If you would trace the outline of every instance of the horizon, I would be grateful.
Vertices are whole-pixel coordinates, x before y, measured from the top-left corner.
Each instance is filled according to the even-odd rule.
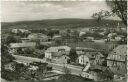
[[[4,21],[4,22],[1,21],[1,23],[13,23],[23,22],[27,22],[40,21],[53,20],[62,20],[66,19],[67,20],[75,19],[78,20],[76,19],[81,20],[96,20],[92,18],[93,19],[88,19],[76,18],[59,18],[57,19],[47,19],[35,20],[28,20],[16,21],[12,21],[8,22]],[[102,19],[105,20],[116,21],[123,22],[121,20],[117,20],[107,19]]]

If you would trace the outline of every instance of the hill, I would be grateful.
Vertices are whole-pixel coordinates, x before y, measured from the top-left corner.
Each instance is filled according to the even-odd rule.
[[[94,19],[49,19],[45,20],[33,21],[28,21],[12,22],[3,22],[1,23],[2,29],[6,29],[19,28],[34,29],[50,28],[64,29],[65,28],[76,28],[91,27],[95,27],[99,26],[101,27],[105,27],[108,22],[109,26],[110,27],[114,27],[116,26],[118,22],[122,25],[120,26],[124,26],[122,22],[121,24],[121,21],[114,20],[116,21],[110,20],[103,20],[99,23]]]

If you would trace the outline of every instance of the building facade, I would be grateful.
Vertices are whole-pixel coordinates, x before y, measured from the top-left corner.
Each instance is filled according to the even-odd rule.
[[[127,70],[126,68],[127,66],[126,67],[127,63],[127,45],[120,45],[118,46],[108,55],[107,60],[107,66],[109,66],[109,67],[113,73],[117,74],[121,75],[119,74],[125,75]]]

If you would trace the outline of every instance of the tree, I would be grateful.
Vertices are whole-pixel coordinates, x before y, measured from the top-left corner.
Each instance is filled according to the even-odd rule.
[[[117,15],[121,20],[122,18],[122,22],[126,25],[127,25],[127,1],[122,0],[118,1],[120,0],[111,0],[113,1],[106,0],[107,4],[107,5],[111,7],[111,11],[107,11],[103,10],[99,12],[93,14],[92,17],[96,19],[97,19],[98,23],[99,22],[103,19],[108,18],[108,17]]]
[[[72,62],[76,62],[77,57],[78,59],[78,54],[77,54],[75,49],[71,49],[69,55],[71,63]]]
[[[62,40],[60,39],[56,39],[55,42],[56,45],[58,46],[62,44]]]
[[[11,55],[9,54],[7,46],[6,47],[3,43],[1,46],[1,77],[8,80],[12,80],[14,75],[15,77],[16,78],[15,74],[11,73],[13,72],[9,73],[9,71],[5,70],[4,66],[9,63],[13,61],[14,60],[16,59]]]
[[[16,43],[17,41],[17,40],[13,35],[12,37],[11,35],[7,37],[6,40],[6,44],[9,45],[11,43]]]
[[[127,25],[127,0],[115,0],[109,1],[107,0],[107,4],[112,8],[112,13],[116,14],[117,16],[121,18],[124,24]]]
[[[1,67],[3,66],[4,67],[3,65],[7,64],[13,61],[14,60],[16,59],[11,55],[9,54],[7,46],[6,47],[3,43],[1,46],[1,62],[2,66]]]

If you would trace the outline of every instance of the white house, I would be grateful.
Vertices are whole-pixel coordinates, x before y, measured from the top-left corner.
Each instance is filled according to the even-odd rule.
[[[59,46],[57,47],[52,47],[48,48],[45,52],[45,58],[50,59],[52,59],[52,57],[57,56],[55,55],[66,54],[66,55],[69,54],[71,48],[67,46]]]
[[[79,33],[79,36],[85,35],[87,33],[82,31]]]
[[[78,60],[79,64],[83,65],[87,65],[89,62],[89,58],[85,55],[80,55],[78,58]]]
[[[22,33],[32,33],[28,30],[24,29],[20,29],[18,30]]]
[[[12,29],[12,31],[10,32],[15,33],[19,33],[19,29]]]
[[[111,38],[117,36],[117,34],[115,33],[109,33],[108,36],[108,38],[113,39]]]
[[[12,29],[12,33],[16,33],[16,34],[20,32],[23,33],[32,33],[28,30],[24,29]]]

